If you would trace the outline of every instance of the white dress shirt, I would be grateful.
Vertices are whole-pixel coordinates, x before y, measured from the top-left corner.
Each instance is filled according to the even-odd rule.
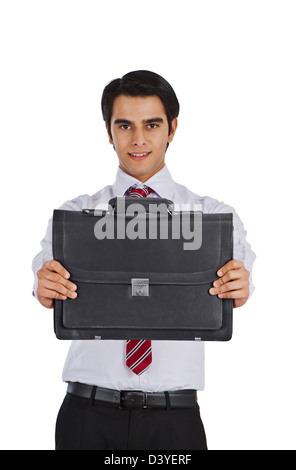
[[[204,343],[191,341],[152,341],[152,363],[145,373],[139,376],[133,373],[125,364],[125,357],[126,341],[116,340],[97,340],[83,341],[77,340],[72,342],[67,356],[62,376],[64,381],[78,382],[116,390],[128,390],[133,389],[149,392],[170,391],[184,389],[204,390]],[[166,165],[159,172],[146,181],[145,185],[150,187],[156,192],[154,196],[170,199],[177,205],[187,204],[191,207],[199,208],[205,213],[233,213],[234,233],[234,258],[243,262],[251,274],[255,256],[246,240],[246,232],[241,221],[233,208],[223,203],[209,197],[200,197],[189,190],[184,186],[173,181]],[[114,184],[105,187],[93,195],[82,195],[63,204],[60,208],[66,210],[99,209],[107,209],[110,198],[123,196],[132,184],[143,188],[143,183],[118,168],[116,179]],[[52,219],[50,219],[45,237],[41,242],[42,250],[33,260],[32,267],[35,277],[33,296],[37,297],[38,279],[36,273],[43,266],[44,262],[53,259],[52,250]],[[251,279],[250,290],[252,294],[254,288]]]

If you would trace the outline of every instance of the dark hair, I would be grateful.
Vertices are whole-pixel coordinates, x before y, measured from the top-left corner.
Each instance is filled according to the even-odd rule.
[[[158,96],[161,100],[164,106],[169,126],[169,135],[171,131],[171,125],[174,118],[178,117],[179,113],[179,103],[175,93],[171,85],[162,77],[154,72],[143,70],[131,72],[125,75],[120,80],[119,78],[112,81],[106,86],[103,92],[101,103],[103,118],[107,125],[110,136],[112,136],[111,131],[111,119],[114,99],[120,95],[133,96],[131,97],[146,96]]]

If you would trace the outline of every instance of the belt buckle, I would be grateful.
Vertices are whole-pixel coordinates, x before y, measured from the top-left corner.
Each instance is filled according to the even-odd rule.
[[[146,409],[147,407],[147,392],[130,390],[124,390],[120,392],[120,403],[119,408],[142,408]]]

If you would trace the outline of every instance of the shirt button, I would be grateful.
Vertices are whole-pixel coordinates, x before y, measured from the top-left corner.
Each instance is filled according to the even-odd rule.
[[[148,378],[144,379],[144,383],[147,384],[148,383],[148,379],[146,379]]]

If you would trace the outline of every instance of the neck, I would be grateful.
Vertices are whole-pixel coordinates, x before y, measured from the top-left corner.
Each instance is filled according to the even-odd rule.
[[[140,175],[133,173],[130,172],[120,164],[119,167],[127,174],[137,179],[143,183],[144,183],[157,173],[165,166],[165,162],[161,162],[163,163],[153,171],[151,173],[143,175]]]

